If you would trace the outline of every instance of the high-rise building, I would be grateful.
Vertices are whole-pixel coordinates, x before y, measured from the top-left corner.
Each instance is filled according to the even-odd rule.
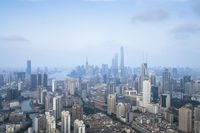
[[[195,106],[194,113],[194,132],[196,133],[200,133],[200,106],[196,107]]]
[[[0,74],[0,87],[4,85],[4,78],[3,74]]]
[[[70,95],[75,95],[76,84],[76,80],[74,79],[69,79],[68,82],[68,90]]]
[[[45,115],[41,114],[37,115],[34,119],[34,130],[36,133],[40,132],[40,131],[45,129]]]
[[[116,96],[113,94],[109,94],[107,98],[107,113],[111,115],[111,114],[115,114],[115,112],[116,108],[115,110],[116,104]]]
[[[143,63],[141,66],[141,73],[139,81],[139,87],[138,92],[141,93],[143,92],[143,82],[144,80],[148,80],[149,79],[148,68],[147,63]]]
[[[85,133],[85,125],[83,121],[81,120],[76,119],[74,122],[74,133]]]
[[[165,69],[163,73],[162,80],[162,86],[163,92],[166,92],[164,93],[169,92],[170,92],[170,95],[172,93],[171,86],[171,75],[169,69]]]
[[[45,111],[47,112],[52,109],[51,97],[48,92],[47,95],[45,98]]]
[[[49,114],[47,115],[46,116],[46,133],[55,133],[56,131],[56,121],[55,117]]]
[[[115,77],[118,76],[118,54],[115,54],[114,58],[112,60],[112,68],[111,66],[113,76]]]
[[[72,107],[72,122],[76,120],[74,119],[77,119],[82,120],[83,118],[83,109],[79,104],[75,103]]]
[[[187,133],[191,133],[192,131],[192,110],[188,107],[184,106],[180,108],[179,109],[179,127],[178,127],[181,132]]]
[[[52,92],[55,92],[57,88],[57,83],[56,79],[53,79],[52,82]]]
[[[159,97],[158,87],[156,86],[151,86],[151,94],[152,98],[151,96],[151,101],[155,103],[158,101]]]
[[[70,133],[70,125],[71,127],[70,122],[70,113],[67,111],[62,111],[61,116],[61,123],[62,121],[61,129],[61,133]]]
[[[35,74],[31,74],[31,80],[30,89],[31,91],[35,91],[37,88],[37,75]]]
[[[144,80],[143,83],[143,107],[147,108],[148,106],[151,102],[151,84],[149,80]]]
[[[45,105],[45,99],[47,95],[47,93],[48,93],[46,89],[42,89],[40,95],[40,104]]]
[[[54,97],[53,98],[53,110],[56,121],[57,120],[61,118],[62,102],[61,104],[61,96],[56,96]]]
[[[171,98],[170,94],[169,94],[165,93],[167,94],[162,94],[161,97],[161,107],[164,108],[168,109],[171,105],[171,101],[170,98],[171,100],[170,96]]]
[[[30,75],[31,73],[31,60],[28,60],[27,62],[26,71],[27,75]]]
[[[120,67],[120,72],[121,70],[120,75],[122,78],[124,75],[124,48],[122,46],[120,50],[121,50],[121,54]]]
[[[40,86],[42,85],[42,74],[37,74],[37,85]]]
[[[126,116],[125,115],[125,105],[122,103],[118,103],[116,107],[116,117],[119,118]]]
[[[47,89],[48,79],[48,75],[47,74],[43,74],[42,81],[43,87],[46,87]]]

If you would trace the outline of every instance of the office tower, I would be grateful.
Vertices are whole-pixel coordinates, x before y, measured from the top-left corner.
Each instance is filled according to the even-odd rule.
[[[192,83],[191,76],[184,76],[183,79],[183,83],[184,81],[183,85],[184,89],[184,93],[189,95],[192,94]]]
[[[18,82],[23,81],[24,83],[25,79],[25,74],[26,76],[25,72],[17,72],[16,74],[17,78],[16,76],[17,79],[16,79]]]
[[[112,68],[112,73],[114,77],[118,76],[118,54],[115,54],[114,58],[112,60],[112,67],[111,70]]]
[[[189,107],[185,106],[184,106],[180,108],[179,109],[179,127],[178,127],[180,131],[187,133],[191,133],[192,131],[192,111]]]
[[[150,77],[151,84],[152,86],[156,86],[156,76],[153,74],[151,74]]]
[[[34,130],[36,133],[40,132],[40,131],[45,129],[45,115],[41,114],[37,115],[34,119]]]
[[[148,70],[147,63],[143,63],[141,66],[141,73],[139,81],[139,87],[138,92],[141,93],[143,92],[143,82],[144,80],[148,80],[149,79]]]
[[[17,87],[18,91],[20,91],[24,89],[24,85],[23,82],[19,81],[21,82],[18,82]]]
[[[107,113],[111,115],[111,114],[115,114],[116,98],[117,97],[113,94],[109,94],[107,98]]]
[[[149,80],[144,80],[143,83],[143,107],[148,108],[146,107],[150,104],[151,100],[151,85]]]
[[[0,74],[0,87],[4,85],[4,78],[3,74]]]
[[[164,108],[168,109],[171,105],[171,100],[170,96],[171,98],[170,94],[162,94],[161,97],[161,107]]]
[[[124,75],[124,48],[122,46],[120,50],[121,50],[121,55],[120,68],[120,72],[121,70],[120,76],[123,77]]]
[[[21,92],[16,88],[8,88],[7,91],[7,99],[10,100],[16,100],[20,98],[21,96]]]
[[[196,133],[200,133],[200,106],[196,107],[195,106],[194,113],[194,132]]]
[[[68,82],[68,90],[70,95],[75,95],[76,84],[76,80],[74,79],[69,79]]]
[[[156,86],[151,86],[151,101],[155,103],[158,102],[159,96],[158,87]]]
[[[69,111],[62,111],[61,116],[61,123],[62,121],[61,129],[61,133],[70,133],[70,115]]]
[[[72,122],[76,119],[82,120],[83,118],[83,109],[79,104],[75,103],[72,107]]]
[[[81,120],[76,119],[74,122],[74,133],[85,133],[85,125],[83,121]]]
[[[57,88],[57,82],[54,78],[52,81],[52,92],[55,92]]]
[[[53,110],[56,121],[57,120],[61,118],[62,102],[61,104],[61,96],[56,96],[54,97],[53,98]]]
[[[119,118],[126,116],[125,115],[125,105],[122,103],[118,103],[116,107],[116,117]]]
[[[47,74],[43,74],[42,77],[43,75],[42,80],[43,87],[47,88],[48,80],[48,75]]]
[[[47,93],[48,93],[46,89],[42,89],[40,95],[40,104],[45,105],[45,99],[47,95]]]
[[[162,80],[162,88],[164,93],[169,92],[170,92],[170,95],[172,93],[171,86],[171,75],[168,69],[165,69],[163,73]]]
[[[45,111],[48,112],[51,108],[52,110],[51,106],[52,108],[51,104],[52,106],[51,101],[51,97],[48,92],[47,95],[45,98]]]
[[[31,75],[31,60],[28,60],[27,63],[26,71],[27,75]]]
[[[42,85],[42,74],[37,74],[37,85],[40,86]]]
[[[37,88],[37,75],[35,74],[31,74],[31,82],[30,89],[31,91],[35,91]]]
[[[55,133],[56,129],[56,121],[55,117],[49,114],[47,114],[46,117],[46,133]]]
[[[116,84],[113,82],[111,82],[107,84],[108,87],[107,92],[108,90],[107,94],[115,94],[116,92]]]

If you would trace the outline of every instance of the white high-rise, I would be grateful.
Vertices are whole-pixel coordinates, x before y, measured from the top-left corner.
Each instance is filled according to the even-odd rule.
[[[56,121],[54,116],[48,114],[47,116],[46,114],[46,133],[55,133],[56,131]]]
[[[74,133],[85,133],[85,125],[83,121],[81,120],[76,119],[74,122]]]
[[[61,133],[70,133],[70,125],[71,127],[70,122],[70,115],[69,111],[62,111],[61,116],[61,123],[62,121],[61,129]]]
[[[40,131],[41,130],[45,129],[45,116],[42,114],[38,115],[37,115],[34,120],[34,130],[36,133]]]
[[[52,82],[52,92],[55,92],[57,88],[57,83],[56,79],[53,79]]]
[[[113,114],[111,113],[115,114],[116,100],[116,98],[114,94],[109,94],[107,98],[107,113],[109,114]]]
[[[74,95],[75,94],[76,84],[76,80],[74,79],[69,79],[68,82],[68,90],[70,94],[70,95]]]
[[[53,99],[53,107],[54,115],[56,119],[57,120],[61,118],[62,102],[61,104],[61,96],[55,96]]]
[[[151,84],[149,80],[144,80],[143,83],[143,107],[147,108],[151,101]]]
[[[124,116],[125,114],[125,105],[122,103],[118,103],[116,107],[116,114],[117,118],[120,118]]]

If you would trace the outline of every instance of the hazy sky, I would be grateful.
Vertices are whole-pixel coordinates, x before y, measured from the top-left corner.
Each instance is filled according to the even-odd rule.
[[[25,65],[27,59],[31,59],[34,66],[73,66],[84,63],[87,56],[90,64],[95,64],[99,65],[103,63],[110,63],[114,54],[120,52],[120,46],[124,46],[125,54],[125,65],[138,66],[143,62],[143,52],[148,56],[148,63],[152,66],[183,66],[200,67],[199,57],[200,57],[200,0],[0,0],[0,67],[21,67]]]

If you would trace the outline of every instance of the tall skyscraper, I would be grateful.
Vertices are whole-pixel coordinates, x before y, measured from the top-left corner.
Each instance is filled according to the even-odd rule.
[[[30,89],[31,91],[35,91],[37,88],[37,74],[31,74],[31,80]]]
[[[76,119],[74,122],[74,133],[85,133],[85,125],[83,121],[81,120]]]
[[[61,133],[70,133],[70,125],[71,127],[70,122],[70,113],[67,111],[62,111],[61,116],[61,123],[62,121],[61,129]]]
[[[188,133],[192,133],[192,111],[189,107],[183,106],[185,107],[181,107],[179,110],[179,129],[181,132]]]
[[[74,79],[68,79],[68,85],[67,83],[68,90],[70,95],[75,95],[76,84],[76,80]]]
[[[149,80],[144,80],[143,83],[143,105],[146,109],[147,108],[151,101],[151,84]]]
[[[55,117],[49,114],[47,115],[46,116],[46,133],[55,133],[56,131],[56,122]]]
[[[120,51],[121,49],[121,54],[120,67],[120,76],[123,77],[124,75],[124,48],[122,46],[121,48]]]
[[[118,54],[115,54],[114,58],[112,60],[112,73],[114,77],[117,77],[118,75]]]
[[[52,92],[55,92],[57,88],[57,83],[56,79],[53,79],[52,82]]]
[[[36,116],[34,120],[34,131],[37,133],[41,131],[39,130],[44,130],[45,128],[45,115],[41,114],[40,114]]]
[[[161,97],[161,107],[164,108],[168,109],[171,105],[171,98],[170,94],[164,93],[166,94],[162,94]]]
[[[148,68],[147,63],[143,63],[141,66],[141,73],[139,83],[139,88],[138,92],[141,93],[143,92],[143,82],[144,80],[148,80],[149,79]]]
[[[61,104],[61,96],[55,96],[53,99],[53,110],[56,121],[57,120],[61,118],[62,102]]]
[[[45,105],[45,99],[47,95],[47,93],[48,93],[46,89],[42,89],[40,95],[40,104]]]
[[[76,120],[74,119],[77,119],[82,120],[83,118],[83,109],[79,104],[75,103],[72,107],[72,122]]]
[[[170,92],[170,95],[172,93],[171,86],[171,75],[169,71],[169,69],[165,69],[163,73],[162,82],[162,86],[163,92],[166,92],[164,93],[169,92]]]
[[[107,113],[111,115],[111,114],[115,114],[116,100],[116,96],[113,94],[109,94],[107,98]]]
[[[116,107],[116,117],[118,118],[126,116],[125,115],[125,105],[122,103],[118,103]]]
[[[27,75],[30,75],[31,73],[31,60],[28,60],[27,62],[26,71]]]
[[[195,106],[194,113],[194,133],[200,133],[200,106],[196,107]]]

